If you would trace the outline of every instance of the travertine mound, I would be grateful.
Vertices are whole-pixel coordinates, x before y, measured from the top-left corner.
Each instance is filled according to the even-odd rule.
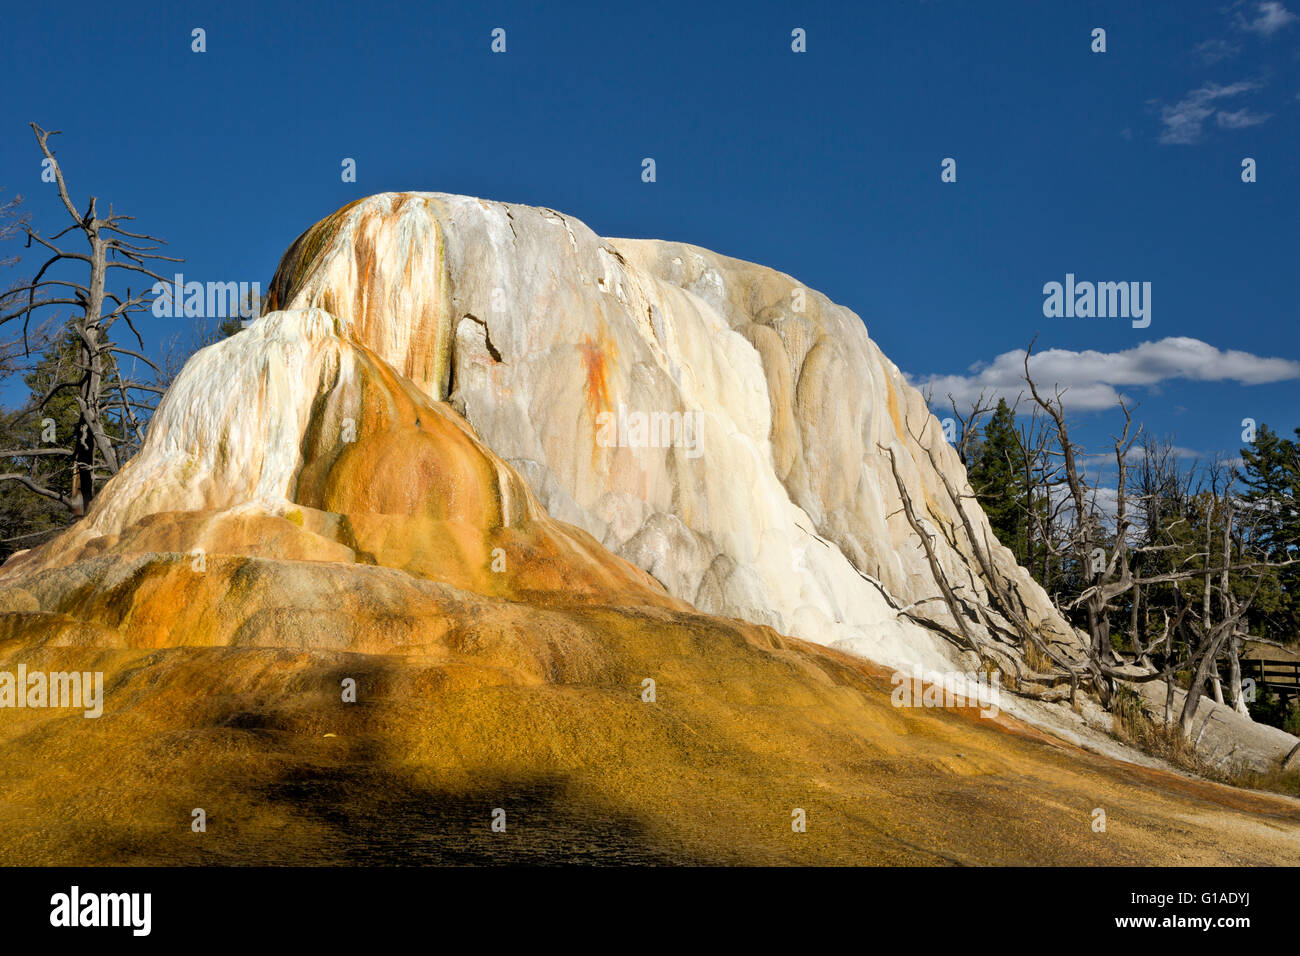
[[[900,663],[956,659],[901,607],[934,596],[927,566],[897,515],[898,493],[880,447],[893,449],[908,492],[925,512],[946,570],[975,608],[982,595],[936,469],[960,470],[919,402],[849,314],[808,291],[805,312],[784,313],[793,280],[683,246],[603,241],[559,214],[442,196],[408,195],[367,199],[309,231],[288,254],[275,281],[273,313],[191,359],[155,414],[144,446],[72,530],[0,568],[0,671],[103,673],[102,716],[49,707],[0,709],[0,859],[8,863],[706,862],[789,863],[1300,863],[1300,812],[1295,801],[1236,791],[1084,752],[978,706],[894,707],[892,674],[826,643]],[[632,442],[634,412],[701,412],[700,430],[660,444]],[[997,567],[1020,590],[1031,618],[1067,650],[1075,639],[1004,550]],[[507,835],[490,830],[492,808],[507,810]],[[1108,811],[1106,835],[1091,829],[1096,805]],[[190,830],[195,807],[207,813],[207,833]]]
[[[959,492],[969,492],[963,468],[919,394],[874,344],[858,316],[779,272],[673,242],[602,239],[580,222],[554,211],[441,194],[405,193],[373,196],[348,206],[308,230],[287,252],[271,285],[270,308],[319,308],[351,319],[350,333],[435,399],[450,400],[489,447],[519,469],[550,513],[589,532],[610,550],[653,574],[671,594],[707,612],[734,616],[896,666],[958,664],[950,645],[898,613],[902,608],[955,629],[918,540],[905,517],[887,453],[894,452],[902,482],[931,535],[943,572],[967,607],[967,627],[981,634],[992,603],[941,471]],[[968,499],[965,515],[1026,618],[1063,654],[1076,655],[1079,641],[1032,578],[995,539],[980,508]],[[694,422],[695,432],[671,427],[678,421]]]
[[[127,616],[134,646],[228,643],[219,622],[237,623],[207,567],[210,556],[378,565],[459,588],[518,601],[542,594],[553,602],[602,602],[685,608],[646,573],[613,556],[583,531],[552,520],[517,473],[482,444],[453,408],[432,400],[346,333],[348,322],[315,309],[269,314],[248,330],[205,350],[190,361],[156,412],[144,447],[100,495],[87,518],[47,546],[12,558],[0,576],[0,605],[24,612],[19,594],[68,577],[65,566],[115,568],[93,558],[178,553],[187,560],[154,589],[134,588],[129,598],[140,605]],[[245,611],[262,611],[253,601]]]

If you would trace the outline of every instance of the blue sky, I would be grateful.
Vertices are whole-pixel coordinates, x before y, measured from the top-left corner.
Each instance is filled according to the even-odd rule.
[[[1146,427],[1197,453],[1236,452],[1247,416],[1289,433],[1300,421],[1296,280],[1300,222],[1300,2],[975,2],[554,4],[172,3],[160,9],[76,1],[8,8],[3,35],[7,75],[0,110],[0,197],[19,193],[47,236],[66,225],[52,187],[42,182],[30,121],[64,132],[53,141],[79,207],[91,192],[136,217],[137,227],[166,237],[187,279],[267,282],[287,244],[308,225],[354,197],[394,189],[436,190],[560,208],[604,235],[680,239],[783,270],[860,313],[877,344],[913,379],[966,395],[985,387],[1014,388],[1015,357],[994,360],[1038,337],[1038,349],[1059,349],[1041,375],[1070,383],[1082,439],[1102,451],[1116,420],[1103,407],[1117,391],[1133,398]],[[1043,285],[1070,274],[1081,280],[1151,282],[1151,325],[1139,330],[1124,318],[1045,318]],[[143,328],[154,342],[187,329],[183,320],[150,320]],[[507,30],[507,53],[489,51],[493,27]],[[356,158],[357,183],[340,181],[342,158]],[[791,29],[806,29],[807,53],[791,52]],[[1242,158],[1256,159],[1258,182],[1241,182]],[[957,182],[939,181],[943,158],[957,160]],[[191,52],[192,28],[206,29],[207,53]],[[656,159],[657,182],[641,182],[642,158]],[[1093,28],[1106,29],[1106,53],[1091,52]]]

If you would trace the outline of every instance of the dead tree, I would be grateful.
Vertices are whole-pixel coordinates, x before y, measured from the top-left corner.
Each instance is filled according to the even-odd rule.
[[[966,550],[972,555],[989,596],[988,607],[976,596],[964,604],[948,580],[934,546],[936,534],[919,514],[898,468],[895,450],[885,446],[878,446],[888,457],[904,516],[922,546],[933,577],[959,633],[953,634],[930,619],[912,618],[940,631],[958,646],[975,653],[984,664],[995,664],[1012,679],[1006,688],[1019,696],[1040,700],[1072,699],[1079,683],[1070,661],[1054,649],[1028,620],[1026,606],[1014,589],[1014,583],[998,572],[988,536],[977,535],[964,503],[975,498],[973,492],[964,494],[954,486],[942,463],[935,458],[934,444],[924,441],[924,433],[934,419],[928,415],[920,436],[913,432],[909,423],[905,426],[916,447],[925,449],[960,522],[967,544]],[[1029,644],[1058,667],[1047,673],[1030,667],[1023,654]],[[979,635],[965,620],[968,609],[983,626],[987,638]],[[962,553],[959,540],[940,529],[952,550]]]
[[[1179,731],[1184,739],[1190,741],[1194,718],[1202,696],[1202,689],[1215,666],[1225,641],[1237,631],[1239,623],[1249,609],[1264,578],[1262,572],[1256,578],[1253,590],[1247,599],[1239,603],[1233,601],[1229,592],[1225,591],[1222,597],[1225,609],[1225,617],[1211,625],[1208,620],[1203,622],[1203,633],[1194,666],[1194,671],[1179,720]]]
[[[936,555],[930,533],[915,513],[910,496],[898,470],[895,452],[891,448],[879,446],[889,457],[892,472],[900,497],[906,519],[921,543],[933,576],[942,593],[945,602],[960,632],[962,649],[972,651],[983,660],[986,655],[968,627],[961,608],[943,572]]]
[[[983,390],[972,404],[969,414],[964,416],[959,412],[955,397],[950,392],[948,397],[955,421],[960,427],[960,432],[955,443],[957,454],[963,466],[970,467],[969,456],[970,445],[978,435],[980,422],[987,414],[995,409],[995,404],[986,400],[985,394]]]
[[[1078,573],[1084,575],[1094,567],[1094,550],[1097,538],[1093,509],[1090,505],[1088,491],[1080,471],[1077,447],[1070,438],[1062,398],[1063,393],[1058,387],[1051,399],[1042,396],[1030,372],[1029,363],[1033,346],[1032,342],[1024,354],[1024,377],[1033,399],[1050,420],[1059,449],[1067,488],[1073,510],[1073,529],[1068,539]],[[1097,587],[1077,598],[1074,604],[1082,603],[1085,609],[1089,646],[1089,662],[1095,688],[1105,704],[1110,699],[1110,685],[1101,669],[1108,645],[1108,629],[1105,622],[1106,597],[1103,588]],[[1104,580],[1109,570],[1113,574],[1116,561],[1120,556],[1117,551],[1099,572]]]
[[[1033,398],[1051,422],[1072,510],[1072,524],[1066,540],[1080,578],[1091,581],[1071,600],[1059,605],[1064,613],[1082,607],[1085,613],[1089,647],[1088,665],[1094,688],[1104,705],[1111,699],[1114,681],[1140,683],[1163,678],[1170,683],[1169,694],[1173,693],[1174,668],[1170,666],[1174,635],[1180,628],[1191,637],[1191,665],[1201,683],[1208,679],[1223,643],[1236,627],[1247,606],[1233,606],[1228,581],[1233,567],[1228,559],[1221,570],[1223,618],[1217,624],[1211,621],[1210,591],[1214,582],[1210,564],[1211,547],[1185,557],[1181,565],[1156,574],[1142,575],[1133,573],[1134,556],[1164,549],[1155,531],[1165,521],[1160,500],[1146,502],[1148,544],[1135,547],[1132,540],[1133,517],[1130,509],[1128,457],[1142,430],[1133,428],[1132,414],[1123,399],[1118,405],[1124,417],[1124,430],[1113,439],[1117,473],[1115,527],[1109,549],[1102,546],[1101,524],[1097,514],[1096,488],[1090,488],[1080,466],[1080,450],[1070,438],[1062,397],[1064,393],[1058,388],[1050,399],[1042,394],[1029,371],[1032,342],[1024,357],[1024,376]],[[1140,638],[1134,610],[1129,613],[1133,628],[1129,636],[1136,652],[1130,661],[1115,652],[1110,641],[1110,617],[1116,601],[1129,594],[1135,603],[1153,585],[1172,585],[1177,596],[1178,583],[1203,578],[1207,590],[1199,616],[1190,606],[1182,606],[1173,625],[1167,623],[1159,641],[1147,646]],[[1162,674],[1153,668],[1149,656],[1163,646],[1166,665]],[[1189,695],[1199,698],[1200,684],[1194,684]],[[1194,714],[1196,703],[1185,704],[1185,713]],[[1198,560],[1205,562],[1202,568],[1186,566]],[[1237,571],[1251,566],[1237,564]]]
[[[30,214],[21,211],[22,199],[20,195],[0,203],[0,245],[6,243],[22,232],[30,220]],[[20,367],[26,350],[21,335],[12,334],[0,341],[0,373],[12,373]],[[0,314],[4,314],[14,304],[24,284],[16,281],[0,283]],[[50,337],[50,322],[45,322],[32,336],[38,346],[42,348],[47,345]],[[14,268],[22,259],[17,255],[0,255],[0,269]]]
[[[1020,505],[1025,515],[1025,532],[1024,549],[1027,567],[1034,567],[1035,537],[1042,556],[1042,563],[1039,569],[1040,580],[1045,590],[1049,588],[1051,577],[1051,558],[1053,554],[1053,532],[1061,503],[1053,504],[1053,491],[1063,483],[1059,468],[1053,465],[1049,445],[1049,429],[1040,417],[1040,408],[1035,404],[1029,423],[1016,429],[1015,434],[1021,460],[1026,500]]]
[[[73,341],[76,359],[46,394],[37,398],[23,414],[35,415],[59,392],[70,391],[77,405],[77,422],[68,448],[56,444],[0,451],[0,459],[25,460],[50,457],[66,461],[71,469],[70,493],[33,479],[29,470],[0,474],[0,479],[18,482],[37,494],[61,503],[76,517],[85,514],[100,482],[118,471],[124,459],[123,448],[143,439],[143,424],[162,389],[157,384],[123,375],[121,359],[133,359],[157,373],[157,366],[144,355],[144,344],[131,316],[148,308],[153,282],[166,282],[148,267],[150,262],[178,262],[183,260],[157,253],[164,240],[123,227],[132,217],[115,213],[111,205],[106,216],[98,214],[96,197],[91,197],[84,213],[76,208],[48,140],[59,131],[46,131],[33,122],[32,128],[72,223],[48,239],[24,224],[28,247],[37,246],[48,256],[29,281],[19,287],[0,316],[0,327],[21,322],[25,354],[30,354],[29,328],[34,317],[48,310],[71,310],[59,332]],[[139,277],[145,288],[135,294],[129,286],[119,296],[109,278],[120,274],[124,278]],[[127,348],[113,337],[119,321],[128,326],[138,348]],[[80,233],[87,246],[83,253],[58,244],[67,233]],[[58,278],[60,264],[74,264],[80,274],[74,278]]]
[[[1234,628],[1227,640],[1227,654],[1229,665],[1229,698],[1234,709],[1241,716],[1251,719],[1242,688],[1242,679],[1240,663],[1240,652],[1244,642],[1242,628]],[[1231,497],[1225,493],[1227,509],[1223,523],[1222,542],[1222,554],[1220,588],[1225,601],[1225,609],[1229,614],[1234,610],[1235,604],[1230,585],[1230,574],[1232,547],[1232,535],[1234,511]]]

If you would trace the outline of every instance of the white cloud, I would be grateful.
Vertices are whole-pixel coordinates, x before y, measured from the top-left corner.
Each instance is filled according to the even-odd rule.
[[[1105,451],[1083,454],[1078,457],[1086,464],[1113,468],[1115,464],[1114,448],[1108,445]],[[1181,446],[1171,445],[1169,451],[1171,456],[1184,462],[1190,462],[1211,457],[1198,451]],[[1146,451],[1145,445],[1138,441],[1133,444],[1128,453],[1126,460],[1131,464],[1142,461],[1145,457]]]
[[[1284,5],[1276,0],[1266,0],[1255,4],[1256,14],[1254,19],[1247,19],[1238,13],[1237,24],[1240,29],[1266,36],[1270,36],[1297,20],[1297,16],[1286,9]]]
[[[1206,65],[1211,65],[1217,62],[1234,57],[1240,52],[1240,46],[1221,39],[1212,39],[1199,44],[1194,51],[1195,55]]]
[[[1164,127],[1158,141],[1165,144],[1189,145],[1199,141],[1202,136],[1204,122],[1218,111],[1217,101],[1249,92],[1259,88],[1260,84],[1250,81],[1240,81],[1224,86],[1210,82],[1198,89],[1191,91],[1174,105],[1161,107],[1161,121]],[[1248,112],[1244,109],[1227,115],[1232,118]],[[1220,124],[1233,129],[1231,119]],[[1241,125],[1256,125],[1253,121]],[[1261,123],[1267,116],[1256,121]],[[1257,114],[1249,114],[1252,118]]]
[[[1220,127],[1230,129],[1244,128],[1261,124],[1267,120],[1273,114],[1261,114],[1252,112],[1245,108],[1235,111],[1219,111],[1216,117],[1216,121]]]
[[[1191,337],[1169,337],[1117,352],[1081,351],[1050,349],[1032,354],[1029,367],[1041,394],[1050,396],[1056,388],[1068,389],[1063,398],[1068,411],[1090,411],[1113,407],[1126,387],[1153,387],[1170,380],[1229,381],[1244,385],[1262,384],[1300,379],[1300,362],[1235,350],[1222,350]],[[909,378],[915,386],[932,395],[936,407],[946,407],[949,393],[956,399],[959,410],[968,409],[983,391],[986,398],[1004,398],[1013,405],[1019,396],[1029,401],[1028,388],[1023,379],[1024,349],[1001,353],[990,362],[973,364],[964,375],[934,375]]]

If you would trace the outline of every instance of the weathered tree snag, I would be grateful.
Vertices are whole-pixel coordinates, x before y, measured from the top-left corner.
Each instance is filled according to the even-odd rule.
[[[919,539],[926,555],[928,564],[954,620],[961,633],[961,637],[966,649],[972,651],[983,660],[985,656],[980,645],[969,631],[961,608],[943,572],[936,556],[927,531],[918,519],[914,511],[912,502],[897,467],[896,455],[893,449],[883,446],[879,446],[889,457],[891,469],[902,504],[905,517],[913,531]]]
[[[0,313],[0,326],[22,319],[24,351],[28,352],[28,329],[33,315],[41,310],[63,306],[74,310],[61,331],[75,342],[76,361],[61,380],[23,415],[39,412],[54,394],[69,389],[75,398],[78,417],[70,449],[43,447],[9,450],[8,458],[34,458],[51,454],[68,459],[71,472],[70,492],[65,494],[22,473],[0,474],[0,480],[12,480],[66,507],[74,516],[84,515],[96,493],[99,469],[111,476],[119,470],[127,444],[143,437],[136,411],[148,408],[136,394],[160,395],[162,391],[157,385],[123,378],[116,356],[130,356],[157,372],[157,366],[143,354],[144,344],[132,321],[131,314],[146,310],[151,293],[118,295],[109,288],[108,274],[115,269],[159,282],[166,282],[145,264],[152,261],[181,262],[179,258],[162,255],[156,251],[163,241],[150,235],[130,232],[121,225],[132,218],[109,210],[105,217],[98,214],[96,197],[91,196],[85,214],[78,212],[67,189],[62,170],[48,143],[54,132],[30,123],[39,146],[54,175],[59,196],[73,223],[48,240],[28,226],[24,226],[28,248],[35,242],[50,254],[31,281],[15,290],[22,304]],[[47,277],[52,267],[64,262],[81,264],[89,274],[83,282]],[[139,343],[139,351],[117,345],[110,335],[118,319],[124,321]],[[79,230],[89,247],[86,253],[67,251],[55,244],[65,233]]]

